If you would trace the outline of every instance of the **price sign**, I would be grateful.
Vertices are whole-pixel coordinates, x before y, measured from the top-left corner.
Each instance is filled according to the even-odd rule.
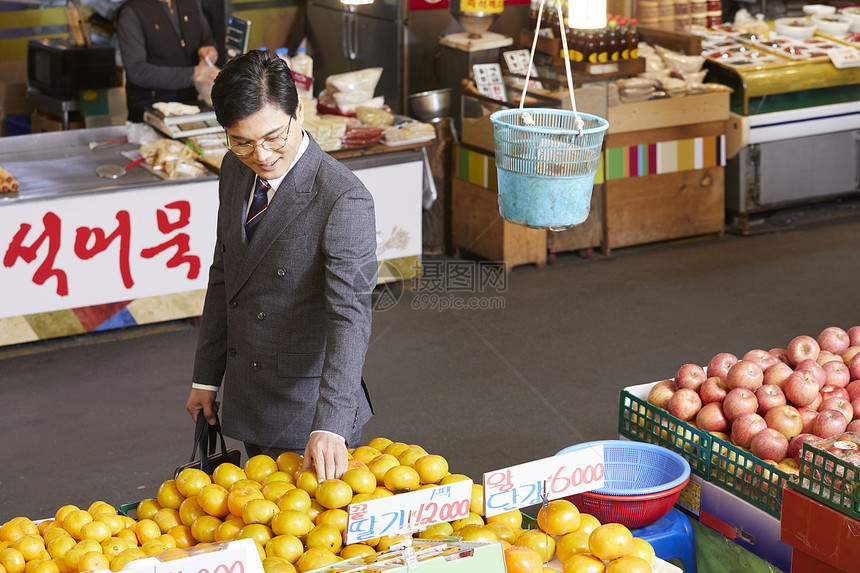
[[[528,74],[529,62],[529,50],[523,49],[519,50],[514,50],[503,52],[504,59],[509,71],[514,74],[518,74],[524,76]],[[542,88],[541,83],[530,79],[529,84],[530,87]],[[522,87],[524,81],[517,77],[514,81],[515,85]],[[534,78],[538,76],[538,72],[533,65],[530,77]]]
[[[368,540],[385,535],[394,536],[413,531],[419,531],[437,523],[459,519],[468,516],[472,489],[472,480],[464,480],[453,483],[369,501],[349,505],[346,543],[350,544]]]
[[[209,543],[202,544],[186,549],[173,549],[154,556],[156,564],[153,568],[148,569],[154,573],[263,573],[263,569],[259,554],[253,540],[246,539],[227,542]],[[131,563],[127,568],[132,571],[137,568]],[[149,564],[150,560],[140,560],[141,564]]]
[[[490,98],[502,101],[507,101],[501,67],[498,63],[492,63],[490,64],[476,64],[472,66],[476,87],[480,93]]]
[[[541,503],[545,493],[548,501],[571,495],[604,487],[604,454],[602,444],[596,446],[555,456],[484,474],[483,482],[484,490],[484,516],[488,517],[523,507]]]

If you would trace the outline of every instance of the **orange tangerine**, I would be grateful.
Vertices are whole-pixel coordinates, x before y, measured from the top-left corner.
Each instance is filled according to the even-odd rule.
[[[197,497],[197,504],[209,515],[221,518],[226,516],[229,512],[228,499],[229,491],[219,484],[212,483],[203,487],[200,491]]]
[[[68,535],[61,536],[58,536],[47,544],[47,551],[52,558],[59,558],[63,557],[72,549],[76,546],[76,542]]]
[[[372,460],[382,454],[382,452],[374,447],[366,446],[358,446],[354,451],[352,457],[364,463],[369,465]]]
[[[293,474],[289,474],[280,470],[278,470],[267,475],[262,482],[264,486],[277,481],[285,481],[291,483],[293,482]]]
[[[277,463],[274,459],[267,455],[262,454],[252,457],[247,461],[244,467],[244,471],[247,477],[256,481],[262,483],[268,475],[279,470]]]
[[[136,512],[136,516],[138,520],[147,519],[152,519],[155,515],[162,507],[158,501],[154,499],[143,499],[138,505]]]
[[[218,465],[213,472],[212,477],[212,481],[226,489],[229,490],[234,483],[240,480],[248,479],[243,469],[229,462],[225,462]]]
[[[234,522],[226,521],[219,526],[214,535],[214,541],[227,541],[236,539],[237,535],[241,531],[242,527]]]
[[[338,529],[342,534],[346,529],[349,515],[347,511],[339,508],[329,509],[319,514],[315,522],[316,525],[327,524],[332,525]]]
[[[144,519],[139,521],[132,530],[136,534],[139,544],[142,545],[150,540],[157,539],[162,533],[158,524],[151,519]]]
[[[386,488],[394,492],[399,493],[408,492],[417,489],[420,484],[420,478],[418,473],[414,468],[404,465],[400,465],[392,467],[386,471],[383,478],[383,482]]]
[[[157,538],[158,540],[170,549],[174,549],[177,547],[175,538],[167,534],[163,534]]]
[[[437,455],[432,455],[428,454],[417,459],[411,466],[418,472],[421,484],[437,484],[448,472],[448,462],[444,457]]]
[[[272,530],[267,525],[259,524],[249,524],[242,528],[237,535],[237,539],[253,539],[256,543],[262,547],[264,547],[267,542],[274,537]]]
[[[388,497],[394,495],[393,492],[382,486],[377,486],[372,494],[376,498]]]
[[[311,468],[311,469],[301,471],[296,474],[296,479],[295,484],[297,488],[304,490],[309,494],[313,496],[314,495],[319,484],[315,470]]]
[[[322,547],[315,547],[309,549],[303,553],[296,563],[296,569],[301,573],[305,573],[338,562],[340,559],[330,551]]]
[[[160,485],[157,494],[157,501],[162,508],[168,508],[178,510],[185,498],[179,490],[175,480],[167,480]]]
[[[246,503],[254,499],[264,499],[262,492],[251,486],[245,485],[234,487],[230,492],[227,499],[229,512],[233,515],[241,517]]]
[[[323,547],[329,550],[336,555],[342,547],[343,541],[343,537],[340,531],[334,526],[326,524],[322,524],[314,527],[306,536],[305,544],[309,549],[315,547]]]
[[[23,573],[26,564],[26,560],[21,552],[11,547],[6,547],[0,551],[0,566],[4,567],[7,573]]]
[[[394,442],[388,438],[382,437],[377,437],[372,439],[368,442],[367,447],[375,449],[381,453],[390,445]]]
[[[194,468],[184,468],[177,476],[175,482],[176,487],[180,494],[187,498],[198,495],[200,491],[204,486],[212,483],[211,477],[201,470]]]
[[[67,504],[59,508],[55,514],[54,519],[59,522],[62,522],[66,515],[72,511],[79,509],[76,505],[71,504]]]
[[[252,499],[245,504],[242,513],[242,518],[245,524],[260,523],[268,525],[271,521],[275,514],[279,512],[278,504],[266,499]]]
[[[111,535],[115,535],[120,531],[126,528],[126,522],[122,515],[108,513],[99,513],[94,519],[95,522],[105,523],[108,527],[110,529]]]
[[[33,521],[26,517],[17,517],[10,520],[19,526],[25,535],[41,535],[38,526]]]
[[[278,456],[276,463],[278,470],[292,476],[302,467],[303,462],[303,458],[301,455],[294,452],[284,452]]]
[[[261,491],[266,499],[277,503],[284,494],[291,490],[296,489],[296,487],[291,481],[273,481],[266,484]]]
[[[35,563],[37,564],[32,569],[32,573],[59,573],[59,567],[57,563],[52,560],[42,560]]]
[[[185,499],[180,506],[179,511],[180,521],[186,526],[190,527],[198,517],[208,514],[199,504],[196,495]]]
[[[378,486],[384,485],[384,477],[386,472],[393,467],[400,465],[396,457],[392,455],[384,453],[372,459],[368,464],[368,468],[376,477]]]
[[[117,533],[115,537],[122,539],[128,543],[130,547],[136,547],[138,544],[138,540],[134,531],[130,529],[124,529]]]
[[[107,556],[97,551],[90,551],[82,555],[78,563],[78,571],[81,573],[92,571],[99,571],[111,568],[110,567],[110,563]]]
[[[86,510],[78,509],[70,512],[63,518],[63,528],[75,539],[80,540],[82,537],[82,529],[85,524],[93,521],[92,517]]]
[[[350,503],[353,493],[352,488],[345,482],[339,479],[328,479],[319,483],[316,490],[315,499],[319,504],[328,509],[332,509],[344,507]]]
[[[360,543],[344,546],[340,553],[341,558],[348,559],[355,557],[369,557],[376,555],[376,551],[368,545]]]
[[[216,517],[208,515],[204,515],[197,518],[191,527],[191,532],[194,539],[198,542],[203,543],[207,543],[215,541],[215,533],[222,524],[221,520]]]
[[[43,551],[45,551],[45,544],[43,539],[41,536],[28,534],[23,536],[11,546],[21,552],[26,561],[30,561],[39,559]]]
[[[299,537],[306,535],[315,525],[309,516],[306,511],[288,510],[284,510],[274,516],[271,523],[271,529],[275,535],[283,535],[287,534]]]
[[[305,513],[311,506],[311,497],[309,493],[303,489],[295,488],[285,493],[278,501],[278,506],[281,511],[290,510],[304,511]]]
[[[382,452],[383,454],[387,454],[392,456],[396,458],[400,455],[410,447],[410,445],[403,442],[391,442]]]
[[[262,562],[264,573],[296,573],[295,566],[284,559],[277,557],[266,557]]]
[[[122,552],[130,547],[128,542],[118,537],[111,537],[101,543],[102,551],[110,561]]]
[[[265,548],[267,557],[279,557],[287,561],[292,564],[297,561],[304,551],[304,547],[302,543],[296,536],[286,534],[274,537],[266,543]]]
[[[161,508],[156,514],[153,519],[160,529],[162,534],[166,534],[168,530],[177,525],[181,525],[181,519],[178,510],[170,508]]]
[[[81,530],[81,535],[82,539],[92,539],[99,543],[112,536],[112,532],[109,525],[100,521],[92,521],[84,525]]]
[[[196,542],[192,534],[191,528],[185,525],[177,525],[168,530],[168,535],[174,538],[176,542],[176,547],[182,549],[194,546]]]
[[[442,485],[445,485],[459,481],[464,481],[472,479],[463,474],[448,474],[441,479],[439,483]]]

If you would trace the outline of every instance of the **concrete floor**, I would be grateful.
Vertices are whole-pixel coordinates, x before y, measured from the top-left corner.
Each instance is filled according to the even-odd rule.
[[[704,365],[716,353],[783,346],[797,334],[816,335],[829,324],[847,328],[860,323],[860,213],[827,221],[777,225],[753,236],[732,235],[614,250],[610,256],[588,260],[571,253],[559,256],[554,266],[517,268],[509,275],[505,292],[448,292],[445,300],[466,302],[476,297],[503,308],[441,311],[426,307],[431,300],[425,287],[393,293],[401,298],[389,309],[376,311],[365,373],[378,415],[365,427],[363,443],[376,435],[420,445],[449,459],[451,470],[479,480],[484,472],[548,456],[573,443],[617,437],[618,393],[623,387],[669,377],[686,361]],[[86,505],[100,499],[117,505],[156,495],[157,486],[191,455],[193,424],[184,409],[198,329],[182,321],[0,349],[0,523],[19,514],[35,518],[51,516],[62,504]]]

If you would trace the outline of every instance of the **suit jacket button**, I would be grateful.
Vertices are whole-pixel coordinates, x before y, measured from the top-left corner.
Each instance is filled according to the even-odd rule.
[[[279,268],[277,271],[278,276],[280,277],[284,277],[286,274],[286,270],[283,268]]]
[[[231,301],[230,302],[230,307],[236,309],[238,305],[237,301],[233,300]]]
[[[257,316],[258,320],[264,320],[266,315],[262,312],[260,312]]]
[[[234,348],[230,348],[228,351],[228,355],[231,357],[235,357],[237,353],[237,352]]]
[[[253,365],[252,365],[255,370],[260,370],[261,368],[261,364],[258,362],[254,362]]]

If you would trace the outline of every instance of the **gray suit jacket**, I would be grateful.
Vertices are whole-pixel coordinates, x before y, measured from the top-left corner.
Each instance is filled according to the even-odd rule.
[[[204,306],[192,382],[223,387],[221,416],[224,435],[262,446],[297,450],[305,447],[311,430],[329,430],[349,439],[372,415],[372,407],[361,374],[371,328],[371,294],[377,274],[375,220],[372,195],[351,171],[325,153],[311,137],[308,148],[279,186],[249,245],[245,236],[244,220],[255,175],[230,152],[224,157],[219,186],[220,205],[217,224],[217,240]]]

